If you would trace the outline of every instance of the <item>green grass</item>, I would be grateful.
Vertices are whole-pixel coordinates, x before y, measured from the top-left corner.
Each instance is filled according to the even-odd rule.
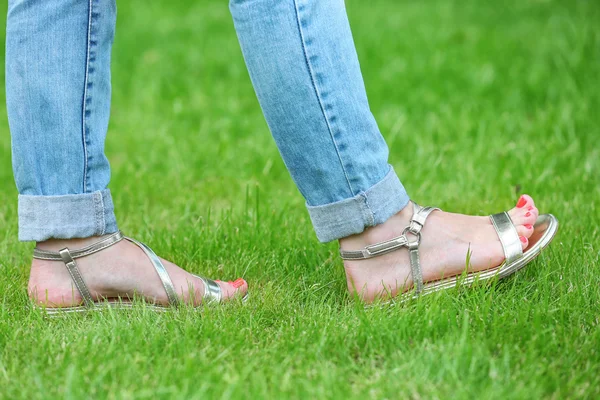
[[[187,269],[217,278],[246,277],[253,293],[247,305],[232,304],[199,312],[185,308],[159,316],[141,307],[128,314],[107,313],[50,320],[27,308],[26,285],[32,245],[17,242],[17,204],[10,163],[10,143],[5,109],[0,110],[0,338],[0,398],[285,398],[598,398],[600,394],[599,158],[600,154],[600,5],[594,0],[485,2],[467,1],[348,0],[347,5],[374,115],[391,147],[391,161],[415,201],[465,213],[490,213],[511,207],[521,192],[533,195],[541,211],[555,213],[562,225],[550,249],[515,277],[488,287],[453,290],[398,307],[365,310],[346,295],[341,263],[334,244],[320,245],[315,238],[302,199],[291,181],[273,143],[251,87],[225,1],[149,2],[121,0],[113,63],[114,97],[107,151],[114,170],[111,185],[121,229]]]

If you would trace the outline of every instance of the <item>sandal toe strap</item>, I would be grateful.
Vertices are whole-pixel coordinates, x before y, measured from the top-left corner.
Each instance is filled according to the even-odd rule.
[[[203,303],[220,303],[222,298],[222,290],[216,281],[197,275],[193,275],[202,280],[205,288],[203,299]]]
[[[502,212],[496,214],[490,215],[490,219],[495,229],[503,248],[506,263],[511,263],[517,260],[523,256],[523,249],[516,229],[508,213],[506,212]]]

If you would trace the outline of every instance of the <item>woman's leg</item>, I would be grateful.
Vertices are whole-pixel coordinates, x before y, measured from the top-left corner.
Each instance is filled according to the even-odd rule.
[[[97,236],[115,232],[117,228],[111,195],[107,187],[110,176],[109,162],[103,153],[110,108],[110,49],[114,34],[115,14],[114,4],[103,2],[101,12],[90,15],[87,1],[30,1],[10,1],[7,20],[6,75],[7,106],[12,139],[13,171],[19,194],[19,239],[30,241],[42,241],[52,238],[68,238]]]
[[[252,81],[269,126],[286,164],[300,191],[306,199],[309,213],[319,239],[324,242],[362,232],[366,227],[382,223],[407,205],[409,198],[388,161],[388,148],[370,111],[355,49],[342,1],[321,0],[317,1],[232,0],[230,5],[239,39]]]
[[[116,18],[115,0],[54,0],[10,0],[7,21],[6,72],[7,105],[11,132],[14,175],[19,193],[19,239],[26,241],[37,241],[40,248],[55,251],[64,247],[79,248],[96,241],[101,236],[118,231],[110,192],[107,188],[110,176],[109,162],[103,152],[110,111],[110,58]],[[138,291],[161,302],[166,302],[166,294],[148,260],[134,244],[123,241],[108,249],[77,261],[84,279],[95,297],[122,296]],[[61,262],[34,260],[30,281],[30,294],[41,302],[69,305],[80,302],[79,292],[73,290],[70,276]],[[204,291],[200,281],[171,263],[166,264],[175,286],[183,292],[188,292],[188,281],[200,294]],[[223,284],[228,295],[236,291],[231,285]]]
[[[388,149],[370,111],[343,0],[230,0],[230,7],[243,53],[255,90],[269,126],[290,173],[307,202],[307,207],[318,237],[323,242],[339,239],[342,249],[354,249],[399,236],[412,215],[412,205],[402,185],[388,162]],[[424,229],[421,256],[425,281],[464,270],[467,251],[472,250],[471,268],[475,270],[497,266],[503,259],[502,248],[489,219],[434,212]],[[365,299],[370,300],[383,291],[397,293],[405,283],[412,284],[407,252],[395,252],[375,259],[357,262],[345,262],[349,289],[360,288]],[[519,207],[510,211],[524,241],[534,230],[530,228],[538,214],[532,199],[525,196]]]

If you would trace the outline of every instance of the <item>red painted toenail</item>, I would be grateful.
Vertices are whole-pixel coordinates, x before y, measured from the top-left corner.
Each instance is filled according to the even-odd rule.
[[[527,200],[523,197],[525,196],[521,196],[516,206],[517,208],[521,208],[525,206],[527,202]]]
[[[525,215],[525,217],[527,217],[531,216],[531,213],[529,212],[528,211]]]
[[[529,206],[528,209],[529,211],[533,210],[534,207],[533,206]]]
[[[241,278],[238,278],[237,280],[232,283],[232,287],[233,285],[236,289],[242,286],[245,282],[245,280]]]
[[[527,239],[525,237],[521,236],[520,235],[520,239],[522,243],[527,243]]]
[[[530,224],[524,224],[524,227],[527,229],[531,229],[534,227]]]

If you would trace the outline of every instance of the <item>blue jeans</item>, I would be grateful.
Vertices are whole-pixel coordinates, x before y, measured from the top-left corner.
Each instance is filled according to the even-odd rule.
[[[362,232],[367,227],[382,223],[407,205],[409,198],[394,171],[388,163],[388,148],[370,111],[343,0],[231,0],[230,8],[246,63],[262,109],[285,163],[304,198],[318,239],[325,242]],[[6,72],[7,102],[12,141],[14,175],[19,193],[19,240],[88,237],[117,231],[117,226],[109,189],[110,168],[104,150],[110,105],[110,55],[115,26],[116,8],[113,0],[9,0],[7,25]]]

